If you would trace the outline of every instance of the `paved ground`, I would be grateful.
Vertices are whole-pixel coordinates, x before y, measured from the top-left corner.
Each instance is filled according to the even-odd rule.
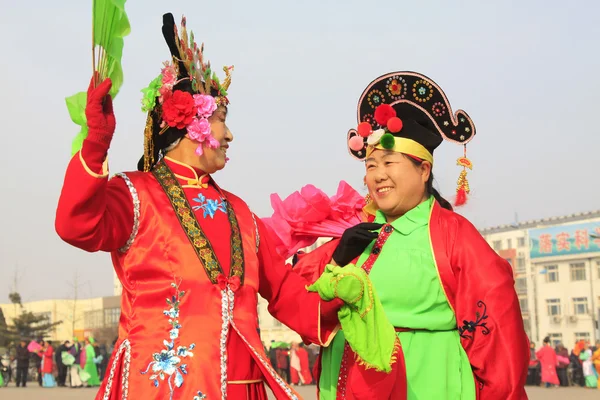
[[[0,399],[5,400],[93,400],[97,392],[93,389],[65,389],[61,388],[47,389],[43,389],[38,387],[16,388],[12,385],[7,388],[0,388]],[[554,389],[532,388],[528,388],[529,400],[600,400],[600,390],[576,388],[560,388]],[[315,399],[315,390],[314,386],[298,388],[299,393],[307,400]]]

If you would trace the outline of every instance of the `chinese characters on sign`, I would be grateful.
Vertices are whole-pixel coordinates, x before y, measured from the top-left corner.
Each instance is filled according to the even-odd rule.
[[[600,252],[600,222],[571,225],[529,230],[529,235],[531,242],[531,258],[594,252]]]

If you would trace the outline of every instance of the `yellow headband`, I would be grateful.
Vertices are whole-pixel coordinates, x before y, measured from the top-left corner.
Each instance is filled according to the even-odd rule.
[[[369,157],[375,149],[385,150],[389,150],[394,152],[403,153],[409,155],[414,156],[423,160],[428,161],[433,165],[433,156],[424,146],[417,142],[411,139],[400,137],[394,137],[395,141],[393,147],[389,149],[384,148],[380,143],[373,146],[369,145],[367,148],[367,157]]]

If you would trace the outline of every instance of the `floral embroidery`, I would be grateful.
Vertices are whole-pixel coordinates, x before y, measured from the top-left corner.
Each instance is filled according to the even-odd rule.
[[[217,211],[227,212],[227,208],[225,200],[223,198],[217,199],[209,199],[200,193],[196,197],[192,199],[195,202],[200,204],[192,207],[193,211],[204,210],[203,216],[205,219],[208,215],[213,219]]]
[[[202,400],[206,399],[206,395],[205,395],[200,391],[198,391],[196,396],[194,396],[193,400]]]
[[[184,375],[188,375],[187,364],[181,364],[182,359],[193,356],[192,351],[195,347],[195,343],[188,346],[178,346],[175,350],[175,342],[179,337],[179,332],[182,327],[179,322],[180,309],[179,308],[181,299],[186,293],[179,290],[179,284],[173,283],[171,285],[175,290],[175,295],[165,300],[170,307],[169,311],[164,309],[163,314],[170,319],[168,321],[171,327],[169,334],[170,341],[164,340],[165,349],[152,355],[152,360],[145,371],[141,371],[141,374],[146,374],[152,367],[152,374],[149,378],[155,387],[159,387],[161,381],[167,380],[170,390],[170,399],[173,399],[174,389],[182,386],[184,382]],[[174,382],[175,388],[173,387]]]
[[[481,327],[481,331],[483,335],[489,334],[489,329],[487,326],[487,321],[488,317],[487,312],[487,308],[484,302],[480,300],[476,303],[478,308],[483,308],[483,312],[481,314],[478,310],[475,314],[476,316],[476,321],[471,321],[463,320],[463,326],[458,328],[460,336],[466,339],[474,339],[472,334],[476,331],[477,327]]]

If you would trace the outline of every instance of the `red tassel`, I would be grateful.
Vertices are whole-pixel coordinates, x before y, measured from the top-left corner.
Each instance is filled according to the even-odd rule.
[[[457,193],[454,205],[457,207],[463,206],[467,201],[467,193],[465,189],[463,188],[461,188],[457,190]]]

